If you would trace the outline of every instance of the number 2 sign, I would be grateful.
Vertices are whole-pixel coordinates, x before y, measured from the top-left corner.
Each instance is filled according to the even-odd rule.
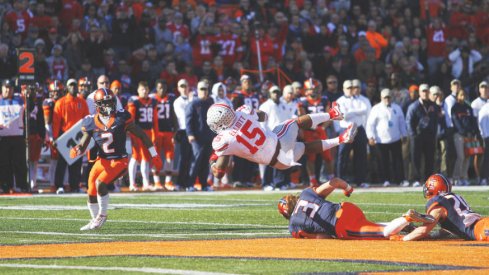
[[[26,49],[22,48],[17,50],[18,52],[18,71],[19,79],[21,84],[26,84],[35,80],[35,59],[34,50],[32,49]]]

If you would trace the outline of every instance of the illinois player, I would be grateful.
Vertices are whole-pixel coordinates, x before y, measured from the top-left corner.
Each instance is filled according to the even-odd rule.
[[[156,133],[158,133],[158,114],[157,103],[155,99],[149,97],[149,88],[147,82],[141,81],[138,85],[138,96],[134,96],[129,99],[128,106],[128,111],[134,119],[136,124],[150,137],[152,142],[155,142],[156,137]],[[140,163],[142,179],[143,179],[143,192],[154,189],[150,186],[150,180],[149,176],[150,170],[150,154],[147,148],[143,145],[139,139],[135,138],[131,138],[132,148],[132,155],[129,164],[129,171],[130,191],[138,191],[138,187],[136,185],[136,171],[138,163]]]
[[[172,167],[174,152],[173,136],[175,131],[176,119],[173,107],[173,104],[175,100],[175,95],[168,92],[168,88],[165,80],[156,80],[156,93],[149,96],[157,101],[157,111],[158,131],[156,134],[155,146],[160,154],[165,156],[164,173],[165,171],[165,186],[173,186],[171,175],[172,175]],[[159,175],[160,171],[153,169],[153,175],[156,189],[163,189]]]
[[[64,91],[64,86],[59,80],[55,80],[48,83],[48,98],[44,99],[42,106],[43,110],[46,132],[46,137],[45,139],[48,144],[50,148],[51,155],[49,169],[49,181],[53,189],[54,185],[55,169],[57,164],[58,157],[58,153],[56,149],[52,144],[53,140],[53,136],[52,125],[53,117],[55,102],[63,95]]]
[[[434,174],[428,178],[423,187],[423,195],[428,201],[426,205],[426,213],[434,217],[434,222],[428,222],[419,227],[406,236],[398,236],[392,239],[407,241],[425,239],[429,234],[438,223],[443,229],[457,236],[467,240],[489,241],[489,217],[483,217],[479,214],[473,211],[463,197],[451,192],[451,184],[447,178],[441,174]]]
[[[328,113],[321,113],[311,114],[288,120],[279,124],[271,131],[263,127],[260,123],[266,120],[266,113],[258,110],[254,110],[244,104],[234,112],[227,104],[212,104],[207,113],[207,123],[211,129],[218,134],[214,139],[212,145],[216,155],[219,156],[218,162],[211,165],[214,176],[221,178],[227,165],[230,156],[235,155],[255,163],[268,165],[279,170],[283,170],[299,164],[297,162],[303,154],[327,150],[342,143],[348,143],[352,142],[356,133],[356,125],[352,124],[336,139],[320,140],[304,143],[296,141],[299,129],[308,129],[330,120],[340,120],[344,117],[337,105],[333,106]]]
[[[83,135],[79,144],[72,148],[70,152],[70,157],[74,158],[83,154],[87,147],[91,138],[93,138],[99,150],[98,158],[90,172],[87,192],[88,196],[88,200],[87,204],[92,218],[88,224],[80,228],[80,230],[91,230],[100,228],[107,219],[107,213],[109,198],[107,185],[111,183],[122,175],[126,170],[128,165],[125,147],[126,141],[126,131],[128,131],[140,140],[148,150],[152,157],[151,161],[154,166],[161,169],[162,162],[151,141],[141,128],[136,125],[127,111],[123,110],[116,111],[116,101],[115,96],[111,90],[103,88],[96,90],[94,97],[96,108],[96,113],[85,117],[82,121],[82,129]]]
[[[299,115],[302,115],[314,113],[322,113],[328,111],[330,103],[326,96],[321,96],[320,91],[319,81],[315,79],[309,78],[304,83],[305,97],[300,100],[298,106]],[[318,183],[315,170],[316,157],[318,156],[318,152],[315,152],[307,154],[307,162],[306,166],[311,187],[317,187]],[[304,130],[304,141],[309,142],[320,139],[327,139],[327,135],[323,125],[321,124],[314,128]],[[326,162],[329,175],[333,174],[333,159],[329,150],[322,152],[322,157]]]
[[[401,217],[397,218],[386,224],[375,223],[367,220],[363,212],[359,207],[352,203],[347,202],[339,203],[334,203],[325,199],[336,189],[341,189],[345,195],[349,197],[353,191],[353,188],[343,180],[338,178],[334,178],[318,187],[307,188],[299,195],[288,195],[281,198],[278,204],[278,210],[289,222],[289,231],[294,238],[334,238],[352,240],[384,240],[398,233],[407,226],[411,222],[432,222],[434,217],[420,214],[413,210],[410,210]]]

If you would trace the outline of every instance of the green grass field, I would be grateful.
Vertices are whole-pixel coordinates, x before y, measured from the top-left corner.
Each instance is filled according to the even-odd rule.
[[[129,241],[162,241],[271,238],[288,238],[287,221],[278,214],[275,205],[284,192],[267,192],[249,192],[175,193],[131,194],[112,194],[110,200],[109,219],[102,229],[83,233],[78,229],[89,221],[89,214],[86,208],[86,197],[81,195],[41,195],[29,197],[0,197],[0,242],[1,246],[14,245],[102,242]],[[222,273],[245,274],[274,274],[328,272],[365,272],[431,269],[430,266],[404,264],[394,264],[382,261],[374,262],[351,261],[317,260],[311,254],[311,260],[294,259],[217,257],[129,256],[128,256],[78,257],[35,259],[0,259],[0,273],[17,274],[80,274],[153,273],[176,274]],[[390,221],[405,212],[410,207],[423,212],[425,200],[419,191],[399,192],[355,192],[351,198],[346,198],[340,193],[335,193],[328,198],[333,201],[347,201],[354,202],[362,208],[370,220],[380,222]],[[483,191],[466,191],[460,192],[473,208],[482,215],[489,216],[489,190],[481,189]]]

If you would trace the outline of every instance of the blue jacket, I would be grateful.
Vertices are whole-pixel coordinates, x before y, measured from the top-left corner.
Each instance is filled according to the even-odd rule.
[[[425,137],[429,136],[436,137],[439,123],[443,116],[442,116],[440,107],[434,103],[428,100],[423,105],[418,99],[409,106],[407,111],[406,118],[406,122],[408,130],[408,134],[411,136],[420,136],[420,135]]]
[[[193,100],[187,105],[185,109],[186,129],[187,136],[194,136],[196,140],[199,144],[212,143],[212,141],[215,136],[214,132],[212,132],[206,122],[207,116],[207,112],[210,107],[214,102],[212,98],[209,97],[208,99],[204,100],[197,98]]]

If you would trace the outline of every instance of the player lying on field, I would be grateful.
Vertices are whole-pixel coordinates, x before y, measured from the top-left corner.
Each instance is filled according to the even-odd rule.
[[[434,218],[434,222],[427,222],[413,231],[409,234],[404,236],[397,236],[391,239],[406,241],[425,239],[438,223],[443,230],[447,231],[458,237],[468,240],[489,241],[489,217],[483,217],[479,214],[472,211],[469,205],[462,196],[456,194],[451,192],[451,184],[447,178],[441,174],[434,174],[428,178],[423,187],[423,195],[428,201],[426,205],[426,213],[430,215]]]
[[[324,199],[336,189],[342,189],[346,196],[350,196],[354,189],[343,180],[338,178],[334,178],[318,187],[309,188],[305,189],[299,196],[295,195],[288,195],[280,199],[278,206],[279,213],[289,220],[289,231],[294,238],[335,238],[349,240],[386,240],[391,236],[397,234],[412,222],[432,222],[433,218],[427,215],[422,215],[411,209],[401,217],[395,219],[386,225],[372,222],[366,219],[365,215],[359,207],[352,203],[347,202],[339,203],[334,203]]]
[[[265,112],[254,110],[245,105],[238,108],[235,113],[228,105],[218,103],[211,106],[207,114],[207,123],[212,131],[218,134],[213,141],[212,146],[219,159],[211,166],[214,176],[221,178],[224,174],[230,156],[235,155],[259,164],[269,165],[277,169],[283,170],[299,164],[297,162],[304,153],[315,153],[327,150],[342,143],[348,143],[352,142],[356,133],[357,126],[352,124],[338,137],[333,139],[319,140],[305,143],[297,142],[298,129],[309,129],[329,120],[340,120],[344,117],[335,103],[328,113],[318,113],[305,115],[285,121],[279,124],[271,131],[261,126],[260,122],[265,121],[267,116]]]
[[[128,160],[128,156],[125,149],[126,139],[126,131],[128,131],[141,140],[148,149],[152,157],[152,165],[158,170],[162,168],[162,161],[155,149],[151,141],[141,128],[136,125],[128,112],[124,110],[116,111],[116,98],[112,91],[108,89],[102,88],[96,91],[94,98],[96,109],[96,113],[85,117],[82,122],[82,129],[83,135],[79,144],[72,148],[70,152],[70,157],[74,158],[84,153],[92,136],[98,148],[99,155],[89,175],[87,195],[88,193],[88,206],[92,219],[87,225],[83,226],[80,230],[91,230],[100,228],[105,222],[107,218],[107,212],[109,200],[107,185],[111,183],[127,172]]]

